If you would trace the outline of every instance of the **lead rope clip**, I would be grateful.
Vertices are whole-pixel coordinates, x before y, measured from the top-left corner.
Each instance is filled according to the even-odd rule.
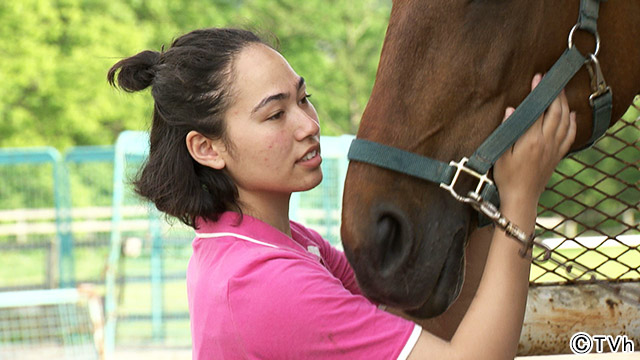
[[[589,98],[590,105],[594,108],[594,100],[607,92],[611,91],[605,80],[598,60],[594,54],[590,54],[589,59],[585,62],[591,81],[591,85],[592,93]]]
[[[491,220],[499,228],[505,232],[507,236],[519,242],[522,246],[519,251],[519,255],[524,258],[531,260],[542,261],[546,261],[550,259],[552,250],[542,243],[535,240],[535,233],[528,235],[517,226],[502,215],[495,205],[483,199],[478,193],[472,191],[468,193],[466,202],[470,205],[477,211],[481,213]],[[534,258],[533,255],[533,249],[534,245],[543,251]]]

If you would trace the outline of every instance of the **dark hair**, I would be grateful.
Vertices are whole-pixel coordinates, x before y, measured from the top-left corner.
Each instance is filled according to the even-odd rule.
[[[150,146],[149,157],[134,182],[136,192],[154,203],[159,210],[180,220],[190,226],[196,228],[196,218],[201,217],[215,222],[221,213],[228,210],[240,211],[237,188],[226,170],[217,170],[201,165],[192,158],[186,146],[186,136],[192,129],[211,139],[220,140],[229,145],[225,132],[224,115],[230,104],[230,98],[234,58],[246,46],[256,43],[265,44],[257,35],[247,30],[210,28],[192,31],[176,39],[167,51],[144,51],[116,63],[108,72],[107,79],[112,86],[131,92],[142,90],[150,86],[154,102],[153,118],[150,133]]]

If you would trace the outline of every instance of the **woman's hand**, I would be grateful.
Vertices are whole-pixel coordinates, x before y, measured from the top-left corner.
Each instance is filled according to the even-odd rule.
[[[538,200],[558,163],[567,153],[575,138],[576,132],[575,112],[570,112],[564,89],[539,119],[516,142],[511,149],[506,151],[495,164],[494,171],[494,178],[500,193],[501,207],[537,205]],[[532,89],[536,87],[543,77],[538,73],[532,80]],[[514,108],[506,108],[505,120],[514,112]]]

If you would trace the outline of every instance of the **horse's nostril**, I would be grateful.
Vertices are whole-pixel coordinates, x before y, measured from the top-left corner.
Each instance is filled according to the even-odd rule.
[[[398,218],[390,214],[384,214],[379,217],[376,225],[375,234],[375,238],[380,257],[381,274],[386,275],[390,274],[401,265],[406,255],[406,250],[409,245],[404,241],[403,228]]]

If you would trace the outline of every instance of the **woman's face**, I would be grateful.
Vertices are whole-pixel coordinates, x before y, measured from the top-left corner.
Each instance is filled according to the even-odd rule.
[[[246,200],[247,195],[270,194],[283,194],[288,195],[292,192],[308,190],[318,185],[322,179],[320,148],[319,140],[320,130],[318,117],[314,107],[308,100],[304,79],[297,75],[285,59],[276,51],[262,44],[255,44],[247,47],[238,54],[233,66],[232,95],[234,99],[225,116],[227,137],[231,145],[231,151],[224,151],[225,167],[237,185],[241,201]]]

